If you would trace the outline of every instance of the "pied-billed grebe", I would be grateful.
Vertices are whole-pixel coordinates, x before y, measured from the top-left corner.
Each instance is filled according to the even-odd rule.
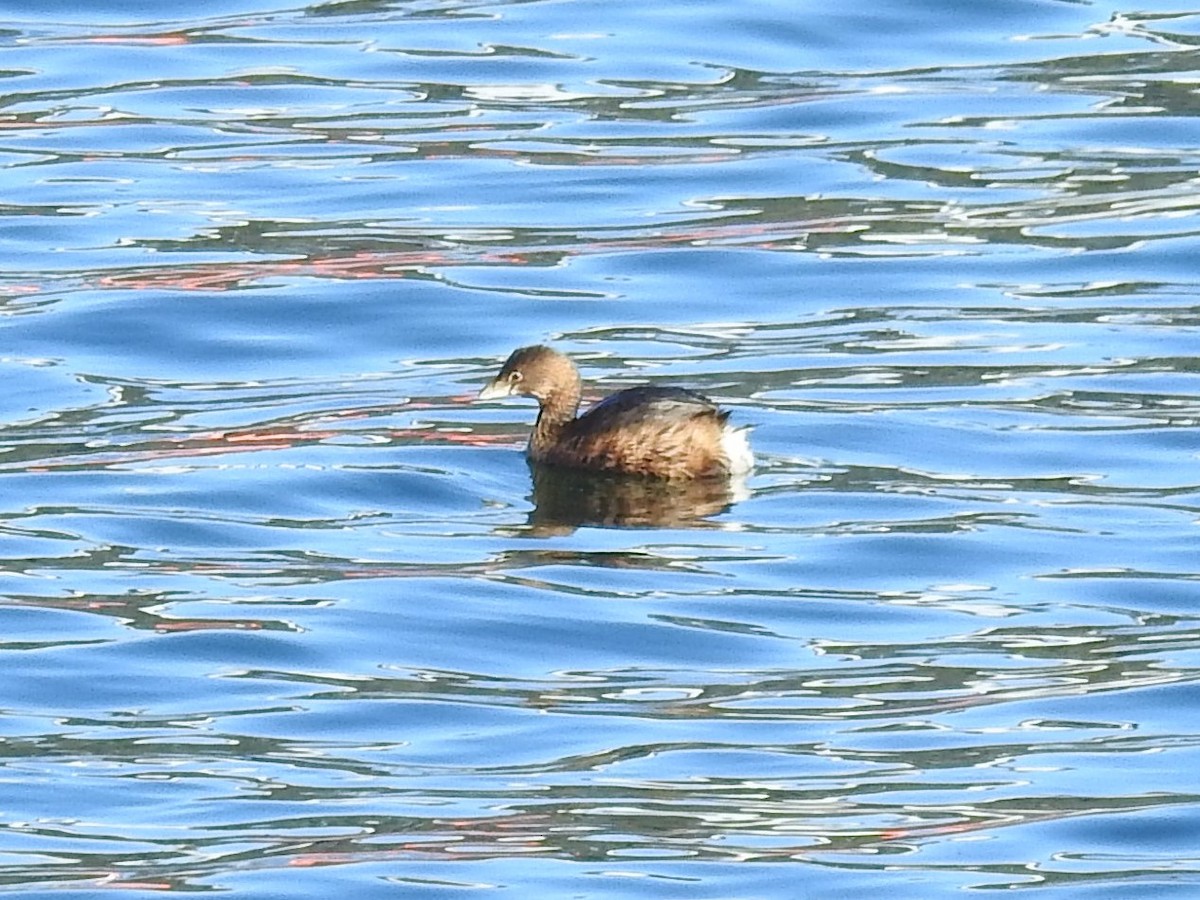
[[[704,396],[681,388],[644,386],[627,389],[611,395],[576,418],[581,393],[579,372],[569,358],[545,346],[530,346],[513,352],[496,378],[479,393],[481,400],[524,394],[538,399],[540,410],[527,451],[532,461],[571,468],[673,479],[705,478],[744,474],[753,467],[753,458],[744,429],[727,425],[728,411],[722,411]]]

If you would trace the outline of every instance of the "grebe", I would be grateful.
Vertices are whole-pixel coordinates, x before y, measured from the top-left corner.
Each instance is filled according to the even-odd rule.
[[[480,400],[519,395],[535,397],[541,407],[527,449],[532,461],[563,467],[675,480],[725,477],[745,474],[753,468],[753,455],[747,439],[748,427],[735,428],[727,424],[729,414],[701,394],[675,387],[638,386],[610,395],[577,417],[581,388],[579,372],[568,357],[542,345],[517,349],[506,361],[497,377],[479,393]]]

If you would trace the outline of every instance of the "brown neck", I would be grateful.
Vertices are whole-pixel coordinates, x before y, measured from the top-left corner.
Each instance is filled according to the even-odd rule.
[[[531,447],[536,451],[548,448],[557,442],[567,424],[575,419],[580,401],[580,388],[577,382],[571,385],[558,388],[540,400],[540,411],[530,441]]]

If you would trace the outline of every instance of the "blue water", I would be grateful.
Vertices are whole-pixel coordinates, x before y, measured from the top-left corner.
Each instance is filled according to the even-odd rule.
[[[1200,222],[1195,11],[1062,2],[864,3],[331,2],[290,9],[234,0],[188,6],[143,2],[4,4],[0,66],[0,378],[0,890],[77,897],[219,891],[230,897],[887,897],[902,900],[1017,889],[1059,899],[1200,896]],[[527,402],[473,400],[512,348],[545,340],[577,359],[591,400],[631,383],[679,384],[710,393],[752,432],[759,465],[745,484],[669,491],[534,476],[520,453],[536,410]]]

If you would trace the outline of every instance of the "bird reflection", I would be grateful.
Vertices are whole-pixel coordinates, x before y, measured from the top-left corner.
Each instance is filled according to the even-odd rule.
[[[599,474],[532,464],[534,510],[530,513],[529,524],[537,534],[567,533],[580,526],[671,527],[718,527],[707,518],[725,511],[733,503],[747,495],[741,479],[709,479],[670,481],[627,476]]]

